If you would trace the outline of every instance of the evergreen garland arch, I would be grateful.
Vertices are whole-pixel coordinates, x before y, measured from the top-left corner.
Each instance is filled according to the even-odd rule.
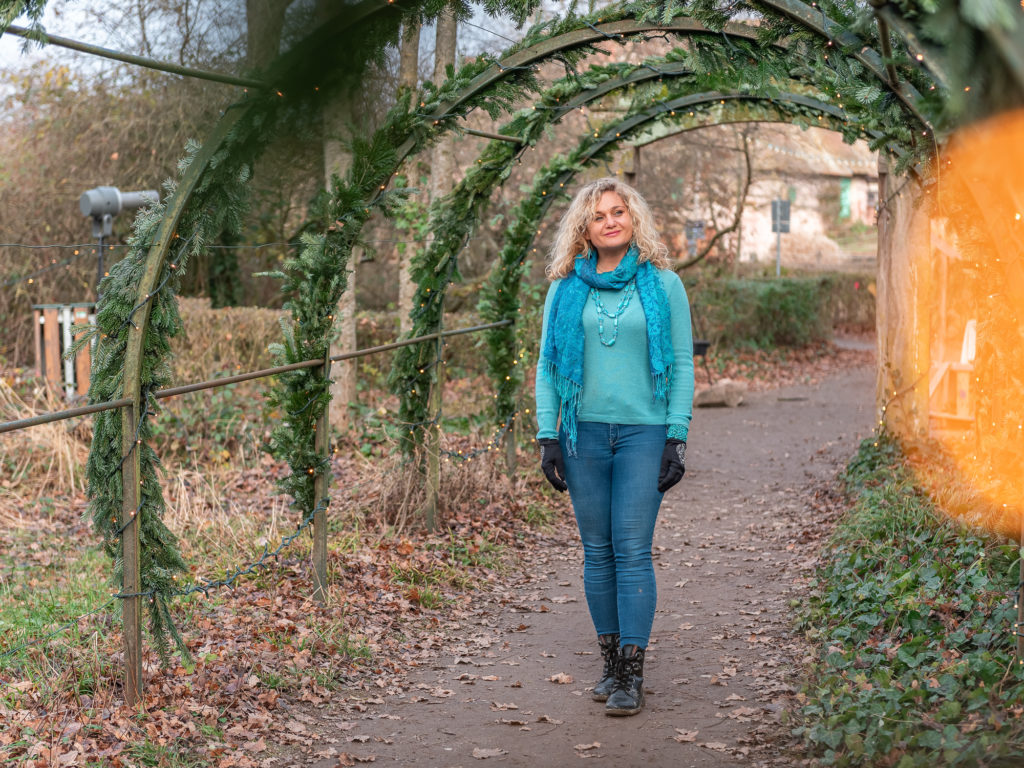
[[[532,247],[539,226],[553,203],[566,195],[565,189],[576,175],[606,156],[622,142],[633,139],[655,125],[670,124],[670,130],[652,141],[656,141],[710,125],[749,122],[811,123],[848,135],[849,124],[841,110],[817,99],[799,94],[782,93],[770,99],[735,93],[705,92],[677,97],[655,106],[639,109],[604,127],[597,136],[587,134],[571,152],[555,156],[535,175],[533,186],[509,215],[510,222],[504,233],[502,249],[482,288],[478,307],[483,321],[492,322],[507,319],[515,320],[521,311],[520,289],[527,262],[537,255],[537,249]],[[498,426],[503,427],[510,414],[517,414],[519,393],[523,383],[523,367],[517,347],[515,327],[506,326],[488,331],[488,370],[496,393],[494,418]],[[713,123],[703,121],[698,111],[710,107],[717,111]]]
[[[532,109],[523,110],[500,131],[521,140],[519,147],[493,140],[449,196],[433,205],[430,229],[437,234],[431,246],[413,261],[413,276],[419,286],[414,303],[412,336],[421,335],[437,330],[446,286],[458,277],[454,262],[474,223],[479,220],[495,187],[507,178],[516,159],[528,148],[535,146],[546,128],[569,112],[628,87],[660,100],[666,111],[691,107],[685,99],[669,106],[664,91],[664,79],[688,79],[697,91],[718,86],[743,87],[772,98],[780,92],[781,83],[789,82],[826,97],[830,83],[810,66],[794,66],[784,49],[764,48],[741,39],[735,42],[714,38],[697,43],[694,51],[677,48],[664,57],[654,57],[638,64],[615,64],[591,67],[587,72],[570,74],[544,91]],[[402,446],[407,455],[414,452],[433,416],[429,411],[429,393],[434,377],[436,349],[428,344],[400,350],[388,381],[401,402]],[[896,144],[899,165],[907,165],[921,155],[899,150],[896,138],[907,128],[907,114],[899,109],[877,112],[866,106],[849,110],[864,122],[856,124],[845,111],[815,99],[813,111],[839,121],[835,126],[851,140],[862,135],[876,147]],[[519,377],[512,328],[492,330],[489,350],[494,359],[488,364],[498,392],[495,420],[502,429],[515,412],[510,393],[518,387]],[[486,301],[484,316],[487,320],[514,319],[516,312],[495,310],[495,296]],[[757,86],[750,88],[749,70],[735,65],[737,59],[758,62]],[[755,95],[738,93],[726,97],[757,100]],[[789,93],[784,99],[795,104],[801,95]],[[873,75],[869,72],[860,86],[869,88]],[[503,305],[514,297],[515,292],[503,294]],[[868,122],[881,126],[882,130],[866,128]],[[501,343],[510,344],[503,352],[498,352]],[[792,71],[809,81],[802,84]],[[705,100],[697,97],[692,104],[699,105]],[[642,90],[645,83],[654,87]]]
[[[131,254],[106,285],[99,330],[106,344],[97,355],[98,383],[92,401],[125,391],[135,401],[137,417],[120,423],[108,418],[99,430],[89,462],[94,518],[112,556],[125,523],[119,522],[117,478],[121,459],[114,447],[121,444],[153,484],[144,489],[137,518],[143,531],[160,519],[163,501],[155,480],[156,458],[148,444],[147,415],[151,413],[151,391],[166,381],[166,339],[177,330],[172,288],[187,255],[202,249],[213,224],[228,224],[244,209],[245,185],[253,161],[267,146],[274,125],[284,125],[289,111],[316,101],[308,86],[322,79],[324,56],[311,55],[316,45],[329,52],[347,51],[352,73],[361,74],[365,50],[376,56],[396,37],[402,19],[426,18],[449,5],[438,1],[405,4],[405,13],[396,13],[380,0],[366,0],[355,28],[337,18],[317,31],[309,47],[298,46],[269,70],[270,82],[293,83],[295,88],[254,95],[240,115],[224,120],[201,152],[194,149],[183,165],[186,174],[169,203],[141,215],[136,226]],[[617,43],[650,35],[686,33],[702,56],[715,45],[736,49],[742,37],[713,0],[670,2],[630,3],[586,17],[573,16],[531,28],[521,41],[496,61],[484,57],[467,65],[441,86],[426,84],[416,109],[402,99],[378,131],[354,144],[354,164],[344,180],[334,179],[324,232],[307,240],[283,273],[286,287],[294,289],[293,322],[277,351],[282,362],[313,356],[330,345],[335,304],[345,287],[344,267],[372,208],[388,211],[394,200],[388,184],[404,157],[426,147],[472,109],[483,108],[496,118],[527,92],[537,90],[535,67],[556,55],[570,70],[601,41]],[[906,146],[908,162],[929,154],[934,135],[927,115],[942,115],[941,95],[921,96],[921,88],[933,86],[926,71],[914,68],[903,51],[889,62],[869,48],[862,10],[853,2],[828,2],[814,8],[793,0],[736,4],[763,14],[766,23],[756,32],[758,57],[782,42],[806,70],[840,83],[874,80],[845,100],[859,106],[881,132],[877,140]],[[437,248],[417,266],[421,304],[413,334],[436,327],[445,285],[457,275],[454,257],[460,237],[446,224],[476,214],[485,202],[478,189],[451,197],[452,219],[442,215]],[[312,479],[326,470],[322,462],[313,463],[311,420],[303,419],[275,431],[275,450],[291,462],[295,474],[283,485],[305,511],[313,507]],[[173,541],[159,531],[143,539],[147,567],[139,591],[152,597],[151,629],[162,638],[170,576],[182,569]],[[326,381],[322,373],[287,377],[273,395],[288,411],[315,414],[326,406]],[[488,10],[524,19],[534,3],[488,2]],[[414,355],[396,375],[393,386],[406,389],[422,361]],[[491,156],[489,169],[500,182],[500,158]],[[128,346],[127,325],[138,326],[138,339]],[[181,243],[173,267],[168,259],[172,242]],[[403,404],[402,418],[409,421],[415,410]],[[903,82],[886,76],[898,66]],[[757,71],[756,57],[740,68]],[[129,385],[121,374],[122,370],[136,379]]]

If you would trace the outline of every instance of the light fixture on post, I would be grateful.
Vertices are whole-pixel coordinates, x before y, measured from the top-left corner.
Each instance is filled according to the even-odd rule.
[[[97,297],[99,293],[99,285],[104,275],[104,240],[112,235],[112,219],[123,210],[134,209],[159,202],[159,193],[154,190],[123,192],[113,186],[100,186],[83,192],[78,203],[82,214],[92,218],[92,236],[97,239],[98,247]]]

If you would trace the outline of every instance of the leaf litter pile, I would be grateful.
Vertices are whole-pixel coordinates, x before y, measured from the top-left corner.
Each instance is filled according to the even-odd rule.
[[[407,473],[395,460],[367,460],[356,450],[334,461],[329,548],[329,594],[325,605],[311,600],[310,539],[304,534],[262,570],[212,594],[179,599],[172,609],[191,656],[162,666],[144,636],[144,702],[135,710],[124,705],[120,619],[109,580],[110,564],[99,552],[86,520],[87,502],[80,485],[34,499],[29,474],[0,488],[0,581],[5,595],[0,607],[0,752],[4,764],[39,767],[68,765],[268,767],[279,764],[278,756],[296,749],[316,756],[316,704],[344,701],[348,712],[362,712],[385,696],[409,690],[408,674],[437,657],[481,593],[506,590],[535,552],[574,537],[567,498],[552,495],[535,469],[532,450],[520,450],[518,478],[506,478],[502,458],[491,454],[444,466],[444,532],[430,535],[409,524],[413,516],[385,511],[408,500]],[[295,528],[284,499],[275,495],[274,479],[287,469],[264,456],[243,469],[193,467],[164,477],[169,526],[178,534],[195,581],[220,578],[235,566],[251,562]],[[820,347],[817,351],[737,354],[710,359],[718,377],[744,378],[758,390],[792,382],[809,383],[836,369],[865,362],[865,354]],[[477,446],[470,438],[448,435],[447,449],[469,453]],[[353,752],[336,753],[340,766],[374,758]],[[697,734],[681,730],[678,741],[691,741]],[[585,755],[597,745],[580,744],[577,751]],[[698,363],[698,387],[708,380]],[[8,454],[10,433],[0,445]]]

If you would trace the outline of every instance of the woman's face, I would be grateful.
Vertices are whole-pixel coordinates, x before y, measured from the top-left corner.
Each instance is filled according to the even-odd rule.
[[[603,193],[594,211],[592,219],[585,231],[586,240],[600,253],[604,251],[614,251],[627,248],[633,237],[633,227],[630,214],[620,194],[610,190]]]

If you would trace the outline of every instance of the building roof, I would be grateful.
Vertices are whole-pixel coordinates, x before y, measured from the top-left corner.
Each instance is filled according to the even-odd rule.
[[[847,177],[854,175],[877,177],[877,154],[869,149],[867,142],[860,140],[851,145],[844,143],[840,134],[834,131],[813,127],[803,130],[791,126],[777,127],[764,127],[754,136],[753,157],[757,171],[775,171],[787,174],[802,174]]]

